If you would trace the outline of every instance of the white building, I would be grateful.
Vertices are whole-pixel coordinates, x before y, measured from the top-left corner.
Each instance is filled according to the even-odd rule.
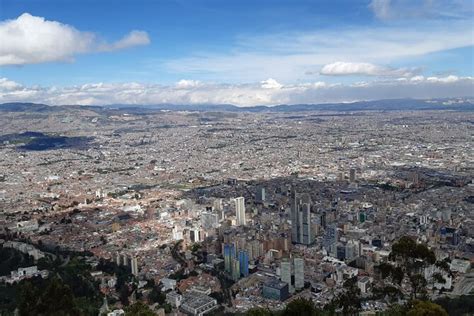
[[[37,220],[33,219],[34,220],[16,222],[18,223],[16,225],[16,230],[19,232],[31,232],[37,230],[39,226]]]
[[[182,240],[183,238],[183,231],[176,226],[174,226],[172,230],[172,232],[173,240],[178,241],[178,240]]]
[[[132,257],[131,260],[131,273],[136,276],[138,276],[139,271],[138,266],[138,261],[137,257]]]
[[[117,310],[113,310],[113,311],[108,313],[107,316],[123,316],[125,315],[125,311],[122,309],[115,309]]]
[[[164,278],[160,280],[163,285],[163,291],[172,290],[174,290],[176,286],[177,283],[176,280],[167,278]]]
[[[455,272],[466,273],[468,272],[471,266],[470,261],[466,260],[458,259],[453,259],[450,265],[450,269]]]
[[[357,285],[360,290],[362,294],[367,294],[370,288],[371,281],[369,277],[365,276],[364,276],[357,281]]]
[[[179,308],[181,305],[183,298],[183,296],[182,295],[172,291],[166,294],[166,302],[173,306],[174,307]]]
[[[236,225],[240,226],[245,225],[246,225],[245,210],[245,201],[244,197],[239,197],[234,199],[236,214]]]

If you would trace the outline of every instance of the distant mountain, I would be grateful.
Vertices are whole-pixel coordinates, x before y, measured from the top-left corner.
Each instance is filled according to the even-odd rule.
[[[325,111],[398,111],[421,110],[446,110],[469,111],[474,111],[474,98],[458,98],[454,99],[432,99],[428,100],[408,99],[392,99],[369,101],[363,101],[348,103],[311,104],[279,105],[271,108],[271,111],[282,112],[291,112],[316,110]]]
[[[0,112],[49,112],[54,111],[53,107],[44,104],[26,103],[12,102],[14,103],[6,103],[0,104]]]
[[[7,103],[0,104],[0,112],[22,112],[39,113],[43,113],[62,112],[70,110],[86,110],[86,109],[95,111],[99,111],[103,110],[103,107],[99,106],[70,105],[55,106],[51,106],[44,104],[31,103],[17,102],[13,102]]]
[[[314,111],[395,111],[444,110],[467,111],[474,111],[474,98],[445,98],[443,99],[429,99],[425,100],[413,99],[392,99],[368,101],[363,101],[348,103],[306,104],[243,107],[227,104],[207,104],[187,105],[167,104],[145,105],[113,104],[115,105],[95,106],[65,105],[61,106],[49,106],[44,104],[26,103],[8,103],[0,104],[0,112],[54,112],[72,110],[90,110],[98,112],[130,112],[138,114],[144,114],[156,111],[190,111],[223,112],[291,112]]]

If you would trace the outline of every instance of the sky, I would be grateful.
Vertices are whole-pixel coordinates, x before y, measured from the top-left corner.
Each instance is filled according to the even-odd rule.
[[[76,0],[0,0],[0,102],[35,102],[53,105],[78,104],[93,105],[116,104],[232,104],[240,106],[342,102],[398,98],[474,97],[474,0],[191,0]]]

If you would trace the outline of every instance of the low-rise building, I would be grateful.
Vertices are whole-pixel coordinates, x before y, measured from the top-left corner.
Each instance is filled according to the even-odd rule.
[[[184,312],[191,315],[200,316],[205,314],[209,312],[217,307],[217,300],[209,296],[205,295],[193,291],[189,291],[184,294],[184,298],[180,308]]]
[[[289,290],[288,283],[279,281],[278,279],[271,279],[273,280],[268,281],[263,285],[263,289],[262,291],[263,297],[267,298],[268,299],[284,301],[285,300],[289,297]]]

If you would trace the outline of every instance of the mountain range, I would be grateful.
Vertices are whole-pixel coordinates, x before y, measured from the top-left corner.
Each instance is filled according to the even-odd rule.
[[[474,111],[474,98],[469,98],[418,99],[389,99],[369,101],[361,101],[349,103],[302,104],[265,106],[240,107],[229,104],[195,104],[191,105],[173,104],[140,105],[118,104],[97,106],[87,105],[70,105],[52,106],[44,104],[15,102],[0,104],[0,112],[29,112],[42,113],[59,112],[71,110],[90,110],[98,112],[110,111],[129,112],[179,111],[223,112],[292,112],[315,111],[396,111],[443,110],[466,111]]]

